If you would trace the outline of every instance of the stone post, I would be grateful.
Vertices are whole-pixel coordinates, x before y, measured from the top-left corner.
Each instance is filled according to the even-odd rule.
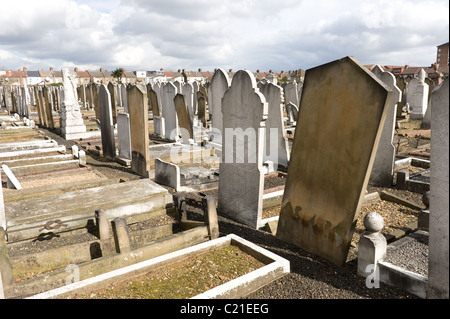
[[[116,245],[116,249],[118,253],[122,253],[129,252],[131,248],[130,243],[129,236],[127,228],[126,220],[123,218],[115,218],[112,222],[112,226],[113,230],[115,243]]]
[[[105,216],[103,211],[100,209],[95,211],[96,224],[98,228],[99,236],[100,239],[106,239],[110,237],[110,231],[108,221]]]
[[[357,274],[363,277],[366,277],[374,272],[376,269],[378,261],[382,259],[386,256],[387,242],[385,236],[381,232],[384,226],[383,218],[377,212],[369,212],[364,219],[364,226],[366,230],[361,236],[358,246],[358,259]]]
[[[217,213],[216,206],[216,201],[214,197],[208,195],[202,199],[202,205],[203,203],[205,221],[207,224],[208,230],[210,237],[211,240],[215,239],[219,237],[219,229]]]

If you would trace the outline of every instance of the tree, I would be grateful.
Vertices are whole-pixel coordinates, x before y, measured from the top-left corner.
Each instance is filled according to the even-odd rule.
[[[117,83],[120,83],[121,81],[122,75],[123,77],[124,69],[122,68],[118,68],[111,72],[112,77],[116,79]]]

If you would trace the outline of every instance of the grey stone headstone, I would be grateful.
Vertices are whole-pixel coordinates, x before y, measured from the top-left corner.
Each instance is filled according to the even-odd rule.
[[[289,149],[288,141],[285,135],[285,130],[283,116],[282,91],[282,87],[269,82],[265,84],[258,84],[259,89],[264,96],[268,104],[268,117],[266,121],[266,138],[263,162],[270,161],[274,163],[274,170],[277,170],[278,165],[280,165],[287,168],[290,154]]]
[[[100,126],[102,142],[102,146],[103,156],[109,159],[113,159],[116,155],[115,138],[114,134],[113,111],[112,109],[110,93],[106,85],[102,84],[104,85],[100,85],[98,93],[98,99],[100,118]]]
[[[397,104],[401,101],[401,91],[396,85],[396,81],[394,76],[391,72],[382,72],[374,74],[391,89],[393,93],[386,112],[386,118],[383,127],[378,147],[369,182],[371,185],[388,187],[392,186],[395,162],[395,155],[394,136]]]
[[[432,131],[431,140],[431,156],[430,199],[429,236],[429,258],[428,281],[428,288],[427,297],[431,299],[440,298],[449,299],[449,163],[449,81],[447,78],[439,88],[432,93],[431,100],[433,107],[431,114]]]
[[[175,107],[174,102],[175,95],[178,93],[177,89],[173,83],[169,82],[162,87],[162,115],[165,121],[165,138],[174,140],[178,140],[178,134],[179,136],[178,127],[178,121]]]
[[[222,150],[222,160],[220,164],[219,194],[218,209],[220,213],[230,218],[255,228],[260,227],[262,211],[262,200],[264,184],[263,161],[263,155],[265,135],[264,123],[267,118],[268,110],[268,105],[264,97],[257,88],[256,80],[252,72],[245,70],[239,70],[234,76],[230,88],[224,93],[222,104],[223,119]]]
[[[118,113],[117,120],[118,147],[119,151],[119,156],[127,159],[131,159],[131,145],[130,122],[130,118],[128,113]]]
[[[223,108],[222,99],[226,91],[230,86],[230,80],[227,73],[224,69],[219,68],[215,72],[212,78],[211,83],[209,97],[209,103],[210,113],[212,114],[211,123],[213,141],[220,144],[222,141],[221,134],[223,134]]]

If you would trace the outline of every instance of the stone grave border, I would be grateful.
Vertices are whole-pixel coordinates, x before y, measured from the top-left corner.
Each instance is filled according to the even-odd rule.
[[[267,265],[245,275],[193,297],[193,299],[240,298],[266,285],[276,279],[281,277],[290,272],[290,262],[285,259],[234,234],[231,234],[203,243],[154,258],[100,275],[39,294],[28,297],[27,299],[53,299],[68,298],[75,293],[83,293],[106,286],[112,283],[127,279],[130,276],[137,276],[163,266],[191,256],[206,252],[212,249],[222,247],[228,245],[235,245],[245,252],[265,263]]]

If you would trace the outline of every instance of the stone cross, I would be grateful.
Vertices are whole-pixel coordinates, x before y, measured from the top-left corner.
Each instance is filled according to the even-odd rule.
[[[307,251],[320,256],[338,265],[343,265],[346,260],[355,226],[355,222],[360,210],[368,182],[386,113],[392,92],[389,88],[353,57],[346,57],[306,71],[296,130],[291,153],[291,158],[281,208],[276,237],[280,239],[294,244]],[[345,80],[341,77],[345,74]]]
[[[86,127],[84,124],[78,100],[76,89],[76,81],[75,76],[71,74],[67,68],[63,68],[62,70],[64,93],[64,100],[61,105],[60,120],[61,132],[63,136],[67,139],[74,139],[78,137],[80,133],[86,133]]]

